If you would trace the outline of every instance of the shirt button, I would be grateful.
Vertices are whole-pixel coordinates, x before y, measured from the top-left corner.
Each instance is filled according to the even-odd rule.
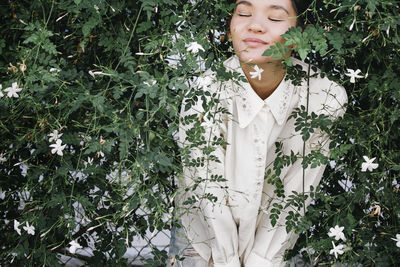
[[[263,167],[263,160],[264,160],[262,156],[260,155],[256,157],[256,166],[259,167]]]

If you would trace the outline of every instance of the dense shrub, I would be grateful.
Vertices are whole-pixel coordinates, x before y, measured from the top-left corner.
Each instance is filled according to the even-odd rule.
[[[220,76],[226,76],[219,63],[232,54],[225,34],[226,24],[233,6],[231,1],[208,1],[154,0],[120,1],[113,0],[17,1],[8,0],[1,4],[0,49],[0,213],[1,265],[57,266],[60,254],[73,255],[74,248],[91,246],[95,257],[87,258],[86,264],[125,265],[124,253],[136,236],[146,237],[146,233],[170,228],[173,219],[174,179],[181,171],[181,152],[175,139],[178,127],[179,110],[183,96],[201,97],[202,91],[190,89],[204,69],[213,67]],[[346,88],[349,98],[346,115],[331,126],[331,158],[320,187],[309,193],[316,199],[303,219],[293,216],[288,219],[290,228],[302,235],[289,257],[301,251],[305,259],[321,265],[337,261],[368,266],[393,266],[399,263],[400,251],[400,201],[398,184],[400,165],[399,129],[400,69],[399,2],[392,0],[324,0],[314,2],[305,15],[306,22],[314,24],[303,31],[293,28],[286,36],[288,41],[296,44],[296,55],[315,66]],[[330,227],[341,226],[347,241],[338,241],[328,235]],[[154,261],[148,260],[149,267],[165,262],[166,252],[154,249]],[[320,127],[325,121],[313,122],[307,113],[298,112],[297,116],[304,117],[304,127]],[[337,247],[341,243],[346,245],[341,256],[332,254],[332,240]],[[348,75],[349,69],[361,71],[353,83]],[[188,51],[188,46],[196,41],[204,50]],[[279,47],[273,47],[267,52],[279,57]],[[375,159],[366,170],[364,156]],[[327,160],[316,158],[317,165]],[[289,74],[296,70],[288,66]]]

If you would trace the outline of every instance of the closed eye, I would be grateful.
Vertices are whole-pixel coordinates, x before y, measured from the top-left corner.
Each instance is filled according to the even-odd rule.
[[[281,19],[271,18],[267,18],[271,21],[277,22],[284,21]]]
[[[252,15],[248,14],[239,14],[241,13],[237,14],[242,17],[249,17]]]

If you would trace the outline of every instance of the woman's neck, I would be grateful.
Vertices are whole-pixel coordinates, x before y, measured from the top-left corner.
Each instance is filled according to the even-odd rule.
[[[250,72],[255,72],[255,64],[243,63],[241,61],[241,66],[244,73],[253,89],[261,99],[265,99],[270,96],[279,85],[286,73],[284,67],[283,63],[271,63],[257,64],[258,68],[263,69],[263,71],[261,74],[261,78],[259,81],[258,77],[252,78]]]

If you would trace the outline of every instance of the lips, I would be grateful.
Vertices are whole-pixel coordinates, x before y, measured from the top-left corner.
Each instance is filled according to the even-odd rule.
[[[260,39],[256,38],[247,38],[242,41],[249,47],[259,47],[267,45],[268,43]]]

